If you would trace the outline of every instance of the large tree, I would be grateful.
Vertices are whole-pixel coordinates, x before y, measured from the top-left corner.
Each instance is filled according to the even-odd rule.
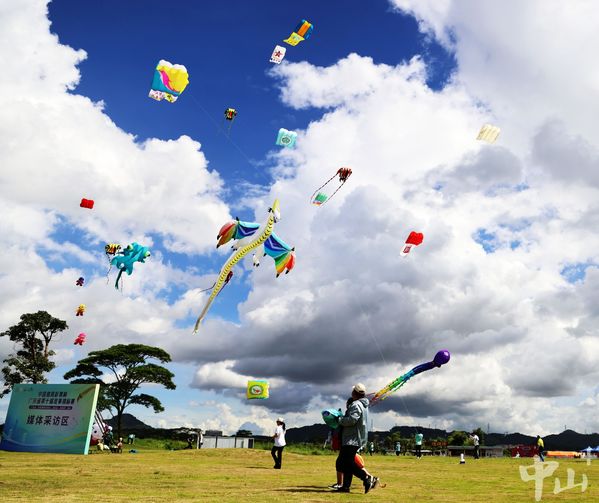
[[[35,313],[29,313],[21,315],[19,323],[0,333],[0,337],[6,336],[15,343],[16,353],[12,353],[3,361],[6,365],[2,369],[4,381],[4,388],[0,394],[0,398],[10,392],[15,384],[26,383],[46,383],[45,374],[55,368],[55,363],[49,359],[56,353],[49,348],[53,338],[56,334],[65,330],[69,327],[65,321],[55,318],[45,311],[39,311]]]
[[[125,345],[119,344],[104,350],[90,352],[87,357],[79,361],[76,367],[65,374],[64,379],[73,379],[71,383],[97,383],[101,385],[101,391],[98,406],[98,410],[108,410],[117,420],[117,427],[118,437],[122,436],[122,416],[125,409],[130,405],[140,405],[153,408],[156,413],[161,412],[165,409],[156,397],[143,393],[135,394],[139,387],[143,384],[159,384],[170,390],[177,388],[172,380],[174,374],[164,367],[153,363],[148,363],[148,359],[154,359],[164,363],[171,362],[170,355],[162,349],[139,344],[131,344]],[[104,382],[101,378],[104,372],[102,368],[107,369],[112,377],[109,382]]]

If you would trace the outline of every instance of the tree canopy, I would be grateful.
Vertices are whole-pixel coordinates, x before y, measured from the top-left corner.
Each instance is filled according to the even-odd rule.
[[[55,354],[50,348],[52,340],[56,334],[68,328],[67,322],[51,316],[47,311],[39,311],[35,313],[28,313],[21,315],[19,323],[0,333],[0,337],[7,337],[19,348],[4,360],[5,365],[2,369],[4,381],[4,388],[0,394],[0,398],[10,392],[15,384],[26,383],[46,383],[45,374],[55,368],[55,363],[49,358]]]
[[[76,367],[65,374],[64,379],[72,379],[71,383],[97,383],[101,385],[100,395],[98,405],[98,410],[108,410],[117,420],[117,428],[118,436],[122,435],[122,416],[125,409],[130,405],[140,405],[153,408],[154,412],[161,412],[165,409],[157,398],[148,394],[135,392],[144,384],[159,384],[170,390],[174,390],[176,386],[173,381],[174,374],[166,368],[154,363],[148,363],[149,359],[157,360],[161,363],[171,362],[170,354],[159,348],[138,344],[119,344],[104,350],[90,352],[87,357],[79,361]],[[100,378],[106,373],[103,369],[107,369],[111,378],[105,382]]]

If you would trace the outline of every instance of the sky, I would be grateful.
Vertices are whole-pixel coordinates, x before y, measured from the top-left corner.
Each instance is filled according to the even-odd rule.
[[[409,425],[545,434],[564,430],[598,431],[598,293],[599,141],[594,135],[599,69],[594,63],[597,17],[591,2],[519,1],[494,2],[392,0],[277,2],[185,2],[166,11],[159,1],[95,2],[26,0],[0,6],[0,52],[8,78],[0,82],[0,243],[0,328],[16,325],[22,313],[45,310],[69,323],[56,344],[58,366],[49,377],[55,383],[86,354],[121,342],[156,345],[171,353],[177,391],[150,386],[167,409],[160,415],[136,406],[127,411],[154,426],[270,432],[277,416],[284,415],[288,428],[319,422],[321,409],[342,406],[356,381],[373,391],[445,348],[453,355],[448,365],[420,375],[372,411],[375,429]],[[254,270],[248,256],[214,304],[197,335],[191,329],[230,250],[215,248],[217,231],[231,218],[262,222],[276,197],[282,205],[276,234],[296,248],[297,264],[292,273],[277,278],[270,257]],[[106,242],[140,242],[153,252],[116,291],[103,249]],[[161,58],[187,67],[191,82],[175,104],[147,98],[154,67]],[[319,207],[310,204],[310,194],[342,166],[352,167],[353,175],[329,203]],[[315,25],[311,38],[288,50],[281,66],[269,62],[270,54],[304,17]],[[269,379],[272,396],[263,402],[244,399],[248,379]],[[274,143],[280,127],[298,132],[296,149],[282,149]],[[424,243],[401,258],[402,243],[411,230],[424,232]],[[475,140],[485,122],[502,127],[495,145]],[[222,113],[229,106],[240,112],[228,131]],[[0,360],[15,349],[0,337]],[[93,211],[78,207],[82,197],[96,200]],[[83,348],[71,343],[80,331],[89,336]],[[84,317],[74,317],[80,302],[88,306]],[[9,397],[0,400],[0,418],[8,407]],[[87,278],[83,289],[73,285],[79,276]]]

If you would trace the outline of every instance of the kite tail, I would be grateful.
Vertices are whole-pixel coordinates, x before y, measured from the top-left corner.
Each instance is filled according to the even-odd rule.
[[[121,279],[121,278],[123,271],[124,270],[120,269],[115,282],[115,289],[119,290],[119,282]]]
[[[207,302],[199,316],[195,324],[193,333],[197,333],[200,325],[207,313],[212,303],[221,290],[231,269],[249,252],[263,243],[272,234],[274,225],[274,215],[270,214],[268,221],[264,231],[256,239],[244,246],[238,249],[229,259],[222,269],[218,279]]]

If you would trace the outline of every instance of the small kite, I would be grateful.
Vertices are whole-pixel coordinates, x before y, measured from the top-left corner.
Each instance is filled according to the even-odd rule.
[[[85,312],[86,308],[85,304],[80,304],[77,308],[76,312],[76,316],[83,316],[84,312]]]
[[[83,277],[79,277],[75,284],[77,285],[75,286],[82,286],[84,285],[84,281],[85,281]]]
[[[82,198],[80,203],[80,207],[89,209],[93,209],[94,204],[94,200],[93,200]]]
[[[231,129],[233,122],[235,118],[238,114],[237,110],[233,108],[227,108],[224,113],[224,120],[229,121],[229,124],[227,132],[229,133]]]
[[[174,65],[169,62],[164,60],[160,60],[155,69],[151,89],[148,96],[158,101],[165,99],[172,103],[176,101],[189,83],[189,78],[187,70],[185,66],[177,64]]]
[[[148,258],[151,254],[149,248],[145,247],[134,242],[135,243],[129,245],[119,254],[115,255],[111,262],[111,266],[114,265],[119,269],[115,284],[115,288],[118,289],[121,278],[123,272],[127,272],[128,275],[131,275],[133,271],[133,264],[136,262],[144,263],[146,258]]]
[[[292,46],[296,46],[302,41],[306,40],[310,37],[313,30],[313,25],[306,20],[302,19],[288,39],[284,40],[284,42]]]
[[[246,395],[248,399],[269,399],[269,383],[265,380],[251,380],[253,381],[248,381]]]
[[[288,245],[273,232],[266,240],[263,245],[259,246],[253,256],[253,264],[256,268],[260,265],[259,258],[261,252],[263,256],[269,255],[275,261],[276,277],[278,277],[284,270],[286,275],[292,270],[295,265],[295,248]]]
[[[280,64],[284,58],[286,52],[286,48],[282,46],[276,45],[271,56],[270,61],[272,63]]]
[[[501,131],[499,127],[490,124],[486,124],[482,126],[482,127],[477,137],[477,140],[481,140],[492,144],[496,141]]]
[[[292,131],[287,130],[281,127],[279,131],[277,136],[276,145],[283,146],[289,148],[293,148],[295,145],[297,137],[297,133]]]
[[[311,203],[315,205],[320,206],[324,204],[331,199],[344,184],[352,174],[352,169],[345,167],[341,167],[343,168],[339,168],[337,172],[323,184],[315,190],[310,199]],[[334,191],[330,197],[320,191],[325,187],[337,177],[339,177],[340,184]]]
[[[86,337],[86,334],[84,333],[80,333],[77,337],[74,342],[74,345],[78,345],[82,346],[85,341]]]
[[[121,250],[121,245],[116,243],[109,243],[105,245],[105,252],[107,256],[113,255],[111,256],[113,256]]]
[[[401,251],[401,256],[407,256],[413,246],[419,246],[423,241],[424,234],[412,231],[409,235],[405,242],[403,249]]]
[[[218,237],[217,248],[233,239],[238,241],[232,247],[234,251],[222,267],[217,280],[207,301],[194,326],[194,334],[197,332],[212,303],[223,287],[233,268],[244,256],[264,245],[263,249],[265,254],[268,254],[274,258],[278,276],[284,269],[290,270],[295,262],[295,256],[292,249],[287,250],[288,246],[277,238],[267,244],[265,242],[273,235],[274,224],[280,220],[279,200],[275,200],[269,211],[269,216],[265,223],[261,225],[255,223],[243,222],[237,219],[224,225],[219,232]]]

